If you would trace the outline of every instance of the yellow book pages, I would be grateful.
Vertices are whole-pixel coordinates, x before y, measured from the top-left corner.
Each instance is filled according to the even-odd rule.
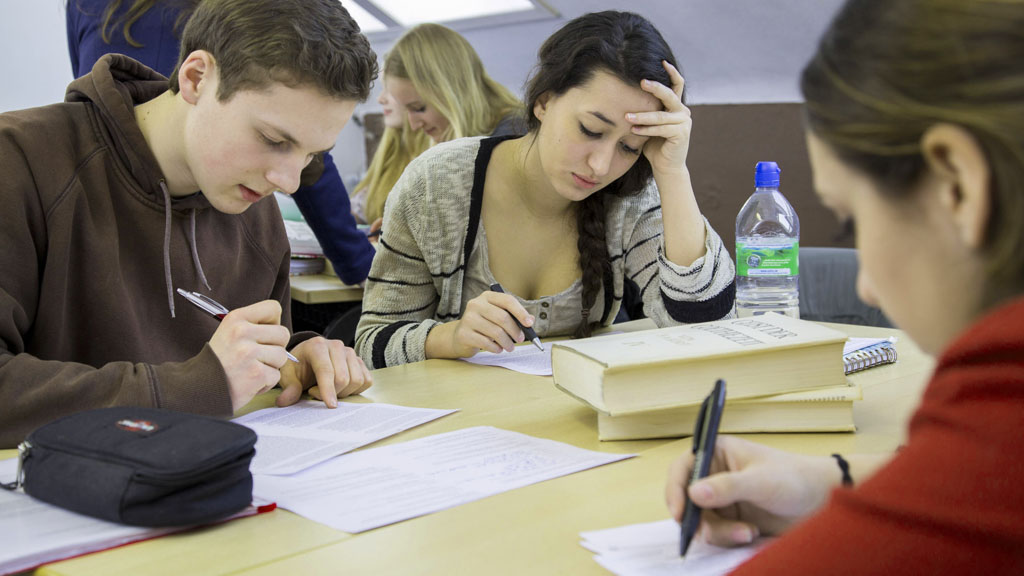
[[[859,385],[846,385],[752,399],[727,401],[720,428],[720,433],[825,432],[851,432],[855,430],[852,404],[863,396]],[[598,412],[598,424],[599,440],[606,441],[692,436],[700,406],[685,406],[616,416]]]

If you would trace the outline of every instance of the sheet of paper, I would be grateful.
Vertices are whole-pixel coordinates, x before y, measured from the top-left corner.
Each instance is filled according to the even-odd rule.
[[[550,344],[543,352],[531,344],[516,346],[512,352],[493,353],[488,351],[481,351],[471,357],[461,359],[465,361],[480,365],[503,367],[514,371],[526,374],[544,376],[552,375]]]
[[[291,476],[254,476],[254,494],[273,499],[281,506],[312,520],[347,532],[356,533],[459,505],[509,490],[628,458],[633,455],[608,454],[580,449],[566,444],[490,427],[474,427],[346,455]]]
[[[680,530],[678,525],[672,518],[660,521],[623,526],[604,530],[581,533],[581,545],[596,554],[595,560],[606,569],[619,576],[676,576],[683,573],[689,576],[716,576],[726,574],[757,552],[759,548],[768,543],[771,539],[761,539],[749,546],[737,548],[721,548],[695,540],[684,558],[679,557]]]
[[[252,474],[292,474],[331,458],[457,411],[406,407],[388,404],[339,402],[336,409],[329,409],[321,401],[304,401],[288,407],[263,409],[237,418],[233,421],[249,427],[257,433],[256,454],[250,467]]]
[[[21,492],[0,489],[0,575],[24,571],[45,563],[111,548],[132,542],[154,538],[189,528],[145,528],[118,524],[75,513],[37,500]],[[0,482],[11,482],[16,474],[17,458],[0,461]],[[231,518],[257,514],[257,507],[267,506],[269,502],[255,501],[254,505]]]
[[[500,367],[530,375],[551,376],[553,372],[551,362],[551,343],[547,343],[543,352],[530,343],[525,343],[516,346],[512,352],[493,353],[486,351],[479,351],[476,355],[460,360],[480,365]],[[622,333],[621,331],[612,331],[594,336],[598,337]]]
[[[896,342],[896,337],[882,338],[849,337],[844,346],[843,355],[886,341]]]

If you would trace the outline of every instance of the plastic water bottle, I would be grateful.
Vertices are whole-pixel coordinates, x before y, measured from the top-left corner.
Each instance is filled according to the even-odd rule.
[[[739,317],[747,317],[772,312],[779,312],[795,318],[799,317],[798,283],[799,221],[795,210],[779,190],[780,170],[776,162],[758,162],[755,172],[755,190],[739,212],[736,222],[736,306]]]

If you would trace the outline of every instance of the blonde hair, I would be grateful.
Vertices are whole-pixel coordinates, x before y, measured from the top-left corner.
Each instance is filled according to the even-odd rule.
[[[365,176],[354,189],[353,195],[364,188],[367,189],[364,213],[367,222],[371,223],[382,216],[386,198],[408,164],[429,147],[430,141],[426,134],[418,130],[414,131],[410,129],[407,119],[403,119],[401,128],[386,127]]]
[[[397,41],[385,60],[385,74],[409,80],[421,97],[448,120],[449,127],[439,140],[444,141],[456,138],[491,134],[504,117],[521,112],[522,105],[512,92],[488,76],[478,55],[466,39],[453,30],[437,24],[427,23],[412,28]]]

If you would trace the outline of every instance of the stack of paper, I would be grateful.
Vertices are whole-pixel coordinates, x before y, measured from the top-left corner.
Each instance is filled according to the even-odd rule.
[[[306,401],[287,408],[271,408],[251,413],[234,420],[257,431],[256,455],[250,469],[256,478],[263,474],[290,474],[376,441],[449,414],[456,410],[412,408],[387,404],[339,402],[337,409],[330,410],[321,402]],[[0,490],[0,571],[0,575],[26,570],[45,563],[161,536],[190,528],[186,527],[152,529],[122,525],[77,514],[37,500],[23,493]],[[254,505],[230,518],[234,518],[274,510],[273,501],[254,497]],[[0,481],[12,481],[17,465],[17,459],[0,460]]]
[[[770,539],[762,539],[749,546],[729,549],[713,546],[694,539],[685,559],[679,556],[680,538],[680,527],[672,518],[660,521],[623,526],[616,528],[581,533],[581,545],[597,555],[593,558],[604,568],[619,576],[676,576],[682,574],[690,576],[716,576],[728,573],[757,552]]]
[[[50,562],[153,538],[188,529],[190,527],[164,528],[149,528],[123,525],[75,513],[32,498],[21,491],[0,490],[0,575],[25,571]],[[17,458],[0,461],[0,482],[13,481],[17,466]],[[275,509],[272,503],[260,501],[223,521]]]
[[[291,252],[290,275],[297,275],[316,274],[324,271],[325,267],[324,252],[318,240],[309,225],[303,221],[285,220],[284,222]]]

